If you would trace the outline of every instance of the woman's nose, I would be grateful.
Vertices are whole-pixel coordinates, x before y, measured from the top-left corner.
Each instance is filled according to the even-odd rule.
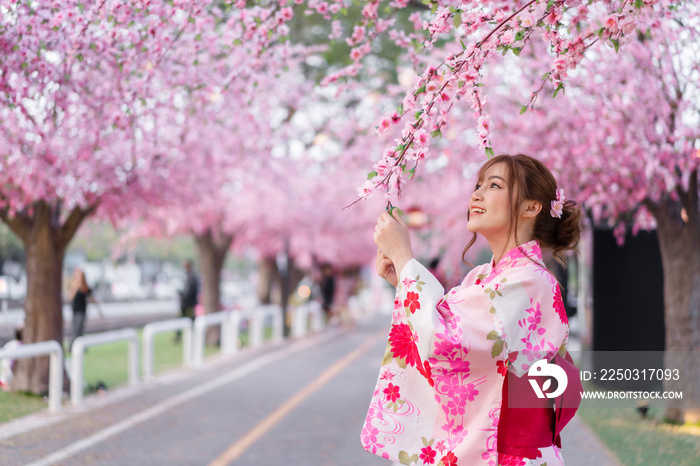
[[[471,197],[472,197],[473,200],[480,200],[482,197],[479,190],[478,189],[473,192]]]

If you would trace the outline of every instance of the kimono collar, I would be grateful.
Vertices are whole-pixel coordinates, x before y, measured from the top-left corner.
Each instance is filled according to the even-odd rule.
[[[491,260],[492,273],[498,274],[508,268],[517,267],[525,263],[531,263],[530,258],[539,264],[543,264],[541,247],[536,240],[532,240],[510,249],[499,261],[497,265],[495,262],[495,258],[493,256]]]

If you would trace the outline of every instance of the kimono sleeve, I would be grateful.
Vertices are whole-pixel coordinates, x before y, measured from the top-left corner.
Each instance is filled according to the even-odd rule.
[[[552,360],[558,353],[563,354],[566,350],[566,345],[568,338],[568,323],[557,281],[544,269],[534,269],[527,267],[522,268],[507,275],[503,280],[484,289],[490,297],[495,313],[497,331],[494,337],[502,341],[509,360],[508,370],[520,377],[527,373],[532,365],[541,359]]]
[[[415,362],[422,367],[422,361],[426,361],[430,354],[432,340],[438,320],[437,304],[444,297],[444,289],[437,279],[422,265],[416,260],[412,258],[402,269],[397,286],[390,339],[390,347],[394,348],[395,357],[408,356],[407,363]],[[415,345],[413,350],[418,352],[412,356],[406,354],[402,354],[400,341],[410,339]]]

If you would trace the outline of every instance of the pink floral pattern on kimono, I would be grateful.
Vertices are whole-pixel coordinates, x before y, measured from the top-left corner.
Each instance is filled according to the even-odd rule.
[[[497,264],[493,262],[476,267],[466,275],[462,283],[445,294],[437,279],[414,258],[405,266],[399,279],[387,348],[360,439],[367,451],[403,464],[448,466],[513,464],[552,466],[562,464],[558,449],[554,446],[540,449],[541,458],[531,459],[499,455],[497,451],[497,435],[504,377],[508,370],[521,377],[537,361],[543,358],[552,359],[557,352],[565,353],[568,336],[568,326],[557,282],[542,263],[541,251],[537,242],[531,241],[509,251]]]

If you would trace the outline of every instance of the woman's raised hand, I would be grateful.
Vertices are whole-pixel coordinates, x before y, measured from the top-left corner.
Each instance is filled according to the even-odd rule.
[[[398,278],[393,264],[378,248],[377,252],[376,263],[376,270],[378,275],[383,278],[393,286],[396,287],[398,282]]]
[[[413,255],[408,227],[398,213],[398,209],[394,209],[391,215],[387,212],[383,212],[378,218],[374,234],[374,240],[377,245],[379,250],[394,266],[394,273],[398,277],[406,263],[410,261],[414,256]]]

